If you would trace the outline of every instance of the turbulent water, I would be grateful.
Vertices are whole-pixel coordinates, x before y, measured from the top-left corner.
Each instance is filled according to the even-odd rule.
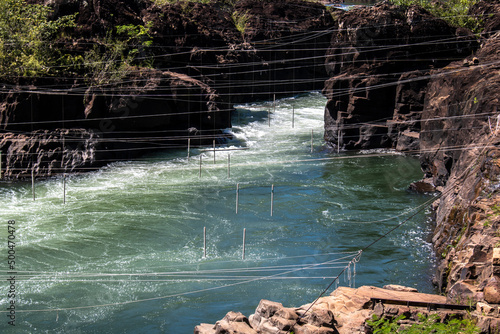
[[[214,323],[232,309],[250,316],[261,299],[277,300],[287,306],[298,306],[312,301],[339,275],[356,253],[405,220],[430,197],[409,192],[407,185],[421,176],[418,160],[388,152],[338,153],[324,150],[322,138],[324,99],[318,92],[307,95],[278,101],[275,109],[268,103],[242,105],[234,114],[231,142],[217,146],[215,157],[211,148],[191,150],[188,158],[186,149],[152,156],[135,161],[114,164],[93,173],[69,177],[66,182],[66,201],[63,205],[63,180],[59,178],[35,182],[36,198],[33,202],[31,183],[0,183],[2,278],[0,299],[3,315],[0,324],[2,332],[29,333],[192,333],[194,326],[203,322]],[[332,286],[402,284],[431,293],[432,250],[428,242],[430,226],[426,212],[421,212],[362,253],[358,263],[350,265]],[[6,308],[15,301],[15,328],[8,323]],[[9,295],[11,270],[15,272],[15,298]],[[15,265],[9,269],[8,255],[15,255]],[[15,247],[8,248],[8,239],[15,241]],[[243,260],[243,232],[245,228],[245,252]],[[204,227],[206,231],[206,250],[204,246]]]

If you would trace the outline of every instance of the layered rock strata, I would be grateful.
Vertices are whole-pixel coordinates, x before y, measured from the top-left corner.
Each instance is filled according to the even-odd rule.
[[[500,287],[498,264],[498,250],[500,246],[499,222],[497,208],[500,202],[498,187],[500,183],[500,162],[498,112],[500,105],[500,65],[498,51],[500,44],[500,34],[497,33],[484,42],[481,48],[475,55],[475,60],[471,66],[458,62],[449,65],[447,71],[454,71],[453,75],[438,76],[429,84],[420,138],[422,151],[421,162],[429,184],[436,186],[442,196],[436,206],[436,226],[433,241],[437,253],[442,259],[436,278],[436,285],[452,299],[465,299],[496,304],[500,302],[498,291]]]

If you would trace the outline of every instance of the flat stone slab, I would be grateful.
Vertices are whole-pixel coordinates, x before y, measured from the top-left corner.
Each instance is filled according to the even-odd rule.
[[[398,291],[385,289],[371,286],[363,286],[357,289],[356,295],[360,295],[372,299],[389,300],[403,302],[410,302],[426,304],[446,304],[448,299],[444,296],[439,295],[429,294],[414,292]]]

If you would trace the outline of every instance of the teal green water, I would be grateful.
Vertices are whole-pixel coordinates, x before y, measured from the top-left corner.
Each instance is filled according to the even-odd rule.
[[[195,325],[204,322],[213,323],[232,310],[251,315],[262,298],[278,301],[287,306],[297,306],[311,302],[327,287],[359,250],[408,217],[411,212],[430,198],[407,191],[407,184],[422,177],[417,159],[380,151],[336,155],[324,150],[322,138],[324,99],[318,92],[306,96],[280,100],[268,123],[267,103],[240,106],[234,117],[233,140],[216,152],[215,161],[212,151],[192,150],[188,161],[186,150],[154,155],[137,161],[116,163],[93,173],[69,177],[66,186],[66,204],[63,204],[63,181],[59,178],[36,182],[36,202],[32,199],[31,184],[0,184],[2,227],[0,231],[2,262],[2,292],[0,299],[3,312],[8,304],[8,220],[15,220],[16,327],[9,326],[5,314],[0,321],[2,331],[22,333],[192,333]],[[421,213],[361,255],[360,261],[338,280],[338,284],[345,286],[403,284],[431,293],[430,276],[433,260],[429,238],[431,227],[426,213]],[[246,229],[245,259],[242,259],[243,229]],[[206,258],[202,230],[206,227]],[[271,216],[271,186],[274,190]],[[239,186],[237,214],[236,209],[237,185]],[[292,129],[292,107],[295,115]],[[202,158],[202,170],[200,175],[200,154]]]

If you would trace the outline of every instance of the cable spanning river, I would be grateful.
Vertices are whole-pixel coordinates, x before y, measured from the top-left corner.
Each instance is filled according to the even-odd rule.
[[[239,106],[234,115],[231,141],[217,148],[215,156],[211,148],[191,150],[189,160],[186,149],[147,157],[137,161],[117,163],[87,175],[70,176],[66,182],[66,201],[63,205],[63,180],[58,178],[35,182],[36,200],[32,198],[31,183],[2,183],[0,189],[2,228],[0,234],[2,259],[1,331],[16,333],[192,333],[194,326],[203,322],[215,323],[231,310],[251,315],[262,298],[278,301],[287,306],[299,306],[313,301],[362,249],[408,217],[431,197],[406,191],[409,183],[422,177],[417,159],[379,151],[338,155],[324,150],[322,136],[325,99],[318,92],[278,101],[275,110],[269,102]],[[428,239],[431,227],[426,213],[421,213],[364,252],[356,265],[351,264],[337,282],[345,286],[400,284],[415,287],[424,292],[432,292],[430,281],[433,258]],[[6,309],[13,300],[15,304],[15,327],[9,325]],[[11,276],[15,276],[15,297],[8,296]],[[8,255],[15,256],[15,264],[9,268]],[[243,232],[246,228],[245,252],[243,260]],[[8,248],[8,240],[15,240],[15,247]],[[204,246],[204,227],[206,231],[206,250]]]

